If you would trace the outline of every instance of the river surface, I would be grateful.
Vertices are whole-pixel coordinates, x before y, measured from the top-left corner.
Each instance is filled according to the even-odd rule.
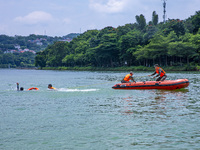
[[[127,150],[131,149],[142,150],[148,149],[153,150],[160,150],[164,149],[183,150],[200,149],[200,73],[196,72],[185,72],[167,73],[169,79],[187,78],[190,83],[189,87],[177,91],[155,90],[115,90],[110,87],[119,82],[128,72],[105,72],[73,71],[55,71],[33,70],[0,69],[0,149],[3,150]],[[134,72],[135,80],[140,81],[150,80],[147,76],[143,78],[153,72]],[[52,91],[47,89],[48,84],[52,84],[57,90]],[[17,91],[16,83],[18,82],[20,87],[24,87],[25,91]],[[31,87],[37,87],[40,91],[26,91]]]

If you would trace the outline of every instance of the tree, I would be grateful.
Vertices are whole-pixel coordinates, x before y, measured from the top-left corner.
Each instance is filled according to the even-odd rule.
[[[62,66],[62,60],[66,55],[67,52],[66,47],[67,49],[66,44],[68,43],[62,42],[57,42],[53,45],[48,47],[48,51],[47,62],[46,62],[48,66],[56,67],[58,66]]]
[[[184,27],[184,22],[182,20],[178,19],[170,19],[163,25],[164,27],[163,32],[166,36],[172,31],[174,31],[178,37],[179,37],[185,34],[186,32],[185,25]]]
[[[46,55],[45,51],[41,52],[38,52],[35,58],[35,66],[40,66],[41,68],[46,66],[46,59],[47,55]]]
[[[149,40],[153,38],[153,37],[156,33],[158,31],[157,27],[152,25],[148,25],[146,31],[146,32],[143,36],[143,42],[145,45],[149,43],[150,41]]]
[[[200,11],[195,12],[197,13],[192,17],[192,23],[194,27],[193,32],[195,35],[197,33],[200,27]]]
[[[119,41],[119,45],[120,49],[119,53],[120,57],[119,57],[122,63],[124,64],[126,62],[129,64],[127,65],[131,65],[134,58],[132,54],[133,53],[132,49],[130,51],[130,48],[135,48],[137,45],[141,45],[142,43],[142,33],[138,30],[133,30],[129,32],[125,35],[121,36],[120,40]]]
[[[132,30],[136,28],[136,24],[126,24],[123,26],[118,26],[116,30],[118,37],[120,37],[126,34]]]
[[[200,66],[200,28],[196,35],[192,35],[190,39],[190,42],[194,45],[195,51],[196,53],[194,57],[194,61],[198,63]]]
[[[15,65],[14,60],[14,55],[9,53],[8,54],[4,54],[2,60],[2,64],[8,64]]]
[[[111,33],[109,34],[105,34],[100,38],[102,39],[100,44],[96,48],[96,50],[95,55],[100,63],[101,60],[101,65],[105,66],[109,66],[113,67],[114,65],[113,63],[117,61],[118,59],[119,52],[118,49],[119,51],[117,44],[117,34],[115,33]]]
[[[178,42],[171,42],[169,45],[169,49],[168,54],[172,56],[178,56],[180,59],[180,65],[184,64],[182,62],[182,61],[185,57],[187,61],[188,66],[189,64],[189,60],[191,57],[192,59],[195,53],[194,48],[192,44],[188,42],[176,41]]]
[[[62,63],[68,66],[74,66],[75,64],[74,58],[74,54],[68,54],[70,55],[66,55],[62,60]]]
[[[152,16],[152,22],[154,26],[155,24],[155,27],[158,23],[158,14],[157,16],[156,11],[153,11]]]
[[[157,63],[161,65],[164,64],[167,66],[168,65],[167,62],[167,55],[168,57],[167,53],[168,41],[166,40],[167,38],[160,34],[158,34],[154,36],[150,41],[150,43],[141,48],[140,48],[135,52],[137,53],[133,53],[138,57],[136,57],[140,62],[140,59],[144,59],[145,58],[147,63],[147,60],[151,60],[153,63],[153,64]],[[143,52],[144,56],[141,56]],[[146,66],[150,65],[146,63]]]
[[[143,30],[145,29],[146,25],[146,21],[145,17],[141,14],[140,16],[136,15],[135,19],[136,17],[136,22],[138,26],[138,29],[142,31]]]

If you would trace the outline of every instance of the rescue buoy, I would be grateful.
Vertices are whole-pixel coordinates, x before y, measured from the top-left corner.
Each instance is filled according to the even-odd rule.
[[[40,89],[36,87],[32,87],[28,89],[29,91],[32,90],[38,90]]]

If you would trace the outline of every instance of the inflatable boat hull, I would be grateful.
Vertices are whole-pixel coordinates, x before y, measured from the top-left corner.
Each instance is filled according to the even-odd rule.
[[[176,79],[178,80],[173,80],[157,81],[147,81],[139,82],[121,83],[117,84],[112,87],[114,89],[133,90],[131,89],[159,89],[172,90],[184,88],[188,86],[189,84],[189,83],[188,79]]]

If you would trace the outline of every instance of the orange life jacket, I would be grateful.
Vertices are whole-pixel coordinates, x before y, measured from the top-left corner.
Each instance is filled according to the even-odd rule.
[[[51,87],[48,89],[55,89],[57,88]]]
[[[126,81],[130,81],[131,79],[131,74],[127,74],[124,78],[123,80]]]
[[[160,77],[163,77],[166,73],[163,69],[159,67],[156,68],[156,73],[159,74],[159,69],[162,69],[161,74],[160,72]]]

